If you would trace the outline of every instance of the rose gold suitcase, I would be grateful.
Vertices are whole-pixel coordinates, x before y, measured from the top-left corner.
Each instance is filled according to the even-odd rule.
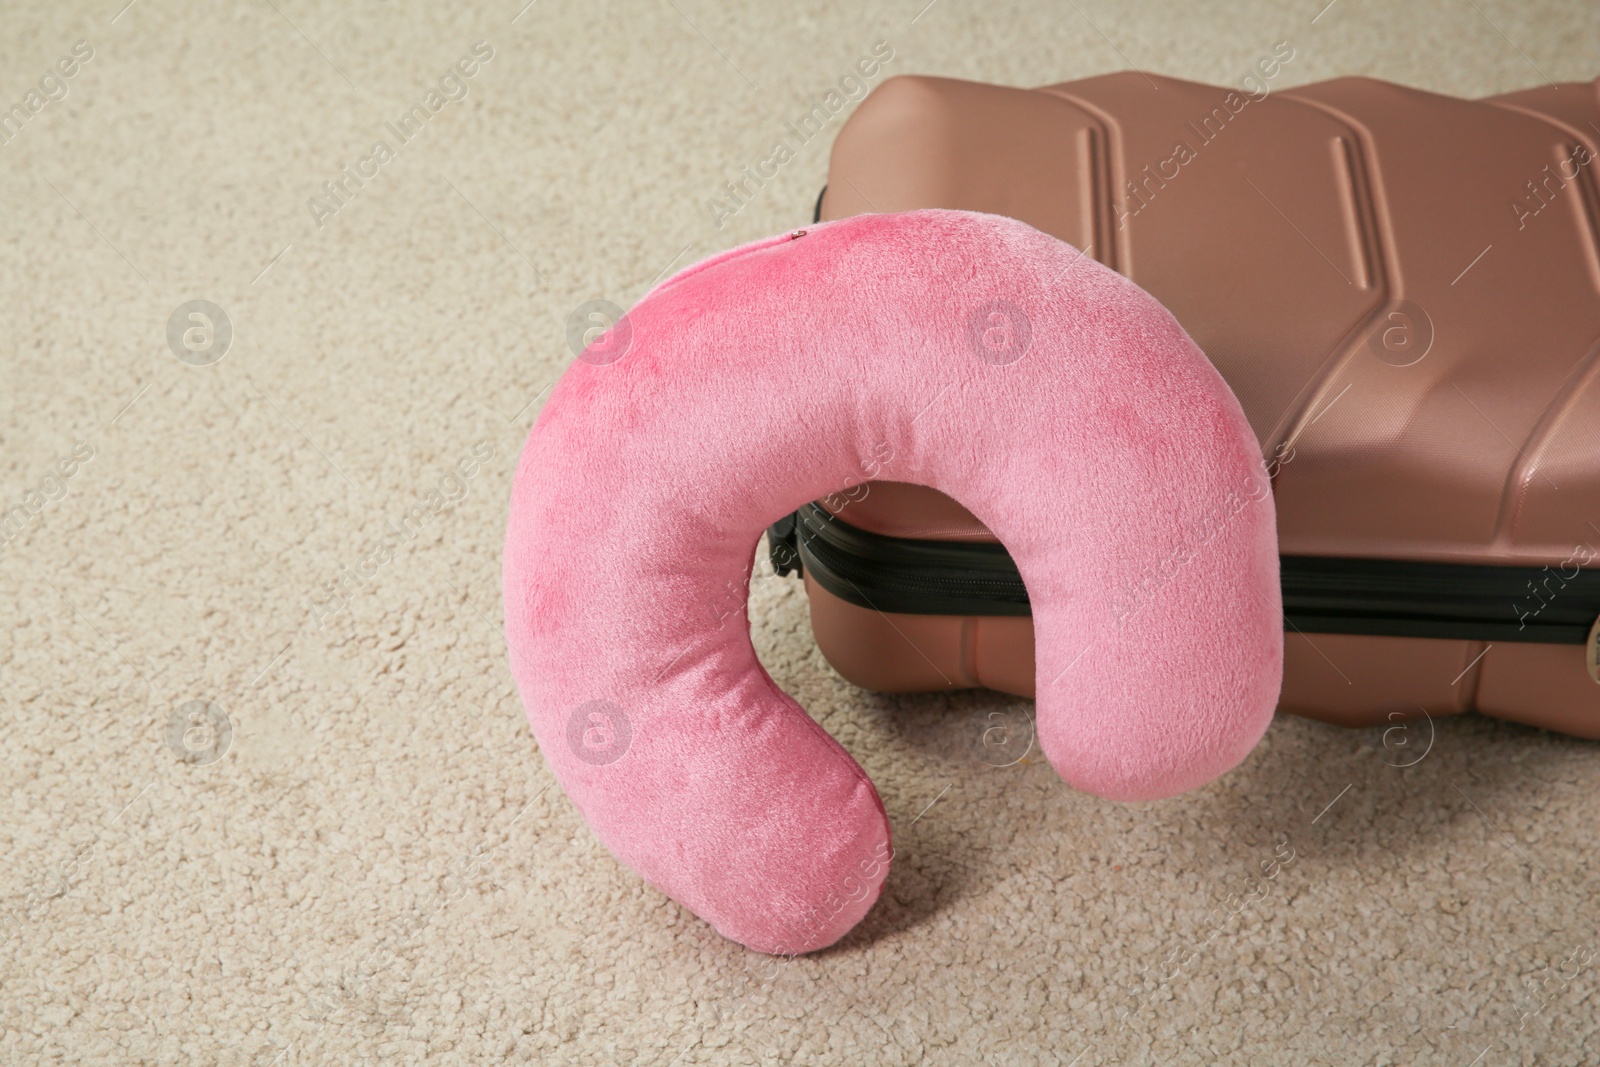
[[[1552,86],[1471,102],[1355,77],[1286,90],[1246,92],[1124,72],[1029,91],[928,77],[894,77],[871,94],[837,135],[819,218],[939,206],[1007,214],[1063,239],[1145,287],[1171,310],[1230,382],[1259,437],[1279,517],[1287,643],[1281,710],[1359,726],[1470,711],[1600,739],[1600,670],[1596,664],[1600,544],[1600,202],[1592,163],[1600,150],[1600,83]],[[772,528],[774,565],[803,571],[818,645],[843,677],[871,690],[914,691],[980,686],[1033,695],[1033,646],[1026,592],[1005,551],[971,514],[890,462],[866,483],[804,508]],[[1123,610],[1141,610],[1161,576],[1130,580]]]

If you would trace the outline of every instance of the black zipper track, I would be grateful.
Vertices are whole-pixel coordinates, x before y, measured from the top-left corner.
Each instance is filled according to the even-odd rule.
[[[1578,569],[1570,576],[1558,567],[1511,567],[1351,558],[1284,556],[1279,560],[1286,628],[1307,632],[1583,645],[1600,609],[1600,573]],[[1032,611],[1021,575],[1003,546],[994,543],[939,541],[890,537],[855,528],[813,502],[774,526],[770,538],[773,563],[781,574],[802,566],[826,591],[856,605],[890,613],[977,616],[1028,616]]]
[[[878,535],[847,524],[813,502],[798,510],[794,530],[801,565],[827,590],[858,605],[896,613],[962,615],[976,614],[1026,616],[1032,613],[1027,591],[1012,558],[998,543],[915,540]]]

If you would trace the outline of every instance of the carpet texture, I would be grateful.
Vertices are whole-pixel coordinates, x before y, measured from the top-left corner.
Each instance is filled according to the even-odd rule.
[[[844,684],[816,653],[799,584],[761,568],[751,586],[753,638],[763,663],[879,784],[897,856],[879,904],[841,944],[813,957],[774,961],[734,946],[613,861],[552,782],[513,691],[500,624],[499,565],[511,471],[526,431],[585,326],[687,262],[808,220],[837,125],[867,87],[912,71],[1030,86],[1134,66],[1213,83],[1238,83],[1281,40],[1295,45],[1278,87],[1357,72],[1468,96],[1596,75],[1600,22],[1588,3],[1076,3],[799,4],[730,11],[699,0],[595,8],[559,0],[392,8],[277,0],[206,3],[8,5],[0,34],[1,261],[0,682],[0,1063],[127,1064],[515,1063],[1578,1064],[1600,1060],[1600,951],[1592,841],[1600,807],[1600,747],[1476,717],[1360,732],[1281,718],[1237,771],[1177,799],[1125,806],[1071,792],[1029,746],[1031,704],[986,692],[884,698]]]

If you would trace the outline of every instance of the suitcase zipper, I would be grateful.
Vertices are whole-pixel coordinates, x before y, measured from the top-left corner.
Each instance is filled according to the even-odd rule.
[[[825,589],[856,604],[888,612],[916,614],[974,614],[1027,616],[1031,610],[1025,586],[1008,552],[999,544],[915,540],[878,535],[849,525],[813,502],[796,511],[792,534],[802,572],[810,573]]]
[[[1352,558],[1285,556],[1279,562],[1286,627],[1306,632],[1586,645],[1600,613],[1600,573],[1573,566],[1571,575],[1557,567],[1510,567]],[[889,613],[978,616],[1025,616],[1032,613],[1023,581],[1005,548],[997,543],[939,541],[891,537],[856,528],[812,502],[774,526],[769,537],[772,561],[779,574],[803,570],[827,591],[853,604]]]

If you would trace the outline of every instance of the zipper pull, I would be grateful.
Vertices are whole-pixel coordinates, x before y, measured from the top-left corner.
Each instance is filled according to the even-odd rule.
[[[1586,641],[1586,664],[1589,675],[1596,683],[1600,685],[1600,616],[1598,616],[1589,631]]]

